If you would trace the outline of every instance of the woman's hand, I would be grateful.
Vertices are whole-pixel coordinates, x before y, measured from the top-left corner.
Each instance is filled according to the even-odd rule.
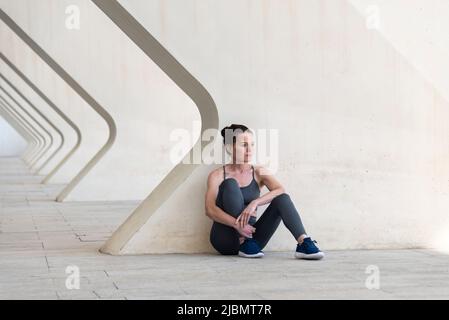
[[[243,227],[244,228],[240,227],[240,224],[236,224],[234,228],[237,230],[240,235],[245,237],[250,238],[252,237],[252,233],[254,233],[256,229],[252,226],[248,224]]]
[[[240,224],[238,225],[242,228],[246,225],[248,224],[249,219],[251,215],[256,216],[257,214],[256,212],[258,205],[253,199],[248,205],[242,212],[236,220],[235,224]]]

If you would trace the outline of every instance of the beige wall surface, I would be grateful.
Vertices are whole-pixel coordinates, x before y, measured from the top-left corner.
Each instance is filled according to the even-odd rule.
[[[252,1],[195,1],[191,3],[175,1],[154,1],[146,2],[121,0],[121,4],[129,11],[189,70],[202,82],[214,98],[219,109],[221,125],[237,122],[245,123],[255,128],[279,128],[280,151],[278,176],[294,200],[309,233],[320,241],[322,247],[332,249],[359,248],[394,248],[438,245],[447,230],[448,185],[449,167],[447,163],[449,147],[448,132],[449,105],[441,92],[376,30],[367,27],[367,18],[346,1],[263,1],[261,6]],[[120,253],[211,251],[207,236],[211,221],[204,216],[203,199],[207,169],[197,172],[138,230],[133,230],[132,238],[121,248]],[[267,246],[267,250],[290,250],[294,243],[291,234],[282,226]],[[188,201],[189,207],[182,206]]]

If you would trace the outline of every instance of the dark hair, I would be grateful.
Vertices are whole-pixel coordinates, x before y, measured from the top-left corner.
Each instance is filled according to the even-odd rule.
[[[226,146],[226,144],[231,144],[231,139],[230,139],[232,136],[232,144],[236,143],[236,138],[237,134],[242,133],[248,131],[252,133],[252,129],[251,131],[247,126],[239,124],[232,124],[229,126],[224,127],[221,131],[221,134],[223,138],[223,142]]]

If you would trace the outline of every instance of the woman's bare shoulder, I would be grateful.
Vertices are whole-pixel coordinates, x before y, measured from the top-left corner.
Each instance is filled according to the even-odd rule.
[[[260,177],[262,177],[266,175],[271,175],[273,174],[269,168],[263,165],[254,165],[255,173]]]
[[[223,179],[223,167],[221,166],[212,170],[208,175],[208,182],[214,183],[219,182]]]

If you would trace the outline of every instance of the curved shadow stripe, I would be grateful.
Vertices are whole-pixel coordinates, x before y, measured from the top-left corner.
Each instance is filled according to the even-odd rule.
[[[135,233],[150,219],[152,215],[191,174],[199,164],[184,164],[185,160],[190,163],[193,158],[193,150],[199,149],[203,150],[207,143],[201,140],[202,133],[209,128],[218,128],[218,111],[212,98],[205,88],[130,14],[115,0],[92,0],[119,28],[191,98],[196,105],[201,115],[202,127],[200,137],[193,147],[181,162],[175,166],[161,182],[120,227],[114,232],[112,236],[99,251],[112,254],[119,254],[121,250]]]
[[[109,136],[107,141],[102,147],[94,156],[58,195],[56,200],[60,202],[64,200],[68,195],[100,160],[112,146],[115,141],[117,133],[115,122],[108,112],[77,82],[53,59],[33,40],[2,10],[0,8],[0,19],[20,38],[57,74],[90,106],[104,119],[108,126],[109,130]]]
[[[46,153],[51,146],[51,144],[47,146],[47,141],[43,135],[22,115],[0,94],[0,99],[7,108],[7,109],[14,117],[18,118],[19,122],[22,123],[24,127],[35,135],[42,143],[42,148],[35,154],[33,156],[30,160],[30,166],[33,167],[38,160]],[[16,101],[13,102],[23,111],[25,109]]]
[[[0,52],[0,57],[20,78],[38,95],[74,130],[76,134],[76,143],[74,146],[58,164],[43,180],[42,183],[47,183],[56,173],[68,160],[76,151],[79,147],[81,143],[82,139],[81,132],[77,125],[64,114],[50,99],[19,70],[16,66],[1,53]]]
[[[0,72],[0,78],[7,83],[9,87],[27,103],[37,114],[44,119],[44,121],[48,123],[57,133],[60,137],[61,138],[61,142],[59,145],[53,152],[46,160],[36,171],[38,175],[42,169],[52,160],[63,147],[65,142],[65,138],[63,134],[58,127],[43,114],[31,101],[27,98]],[[37,119],[34,118],[34,119],[37,123]]]

